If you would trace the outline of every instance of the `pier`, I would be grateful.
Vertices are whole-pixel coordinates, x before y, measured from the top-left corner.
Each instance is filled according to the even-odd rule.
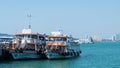
[[[0,47],[0,60],[2,57],[2,47]]]

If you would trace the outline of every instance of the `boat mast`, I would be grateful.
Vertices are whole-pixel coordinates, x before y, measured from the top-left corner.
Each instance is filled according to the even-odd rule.
[[[32,17],[30,13],[28,16],[27,14],[28,20],[29,18],[29,23],[28,28],[31,29],[31,17]]]
[[[28,15],[27,16],[29,20],[29,22],[28,29],[32,30],[31,29],[31,21],[32,15],[30,14]],[[37,50],[37,44],[35,42],[35,50]],[[30,35],[30,39],[32,36],[33,35]],[[35,38],[34,41],[36,41]],[[38,37],[38,36],[37,35],[37,37]]]

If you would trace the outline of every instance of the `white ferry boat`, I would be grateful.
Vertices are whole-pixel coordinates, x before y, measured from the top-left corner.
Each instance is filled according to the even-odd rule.
[[[80,46],[79,42],[75,42],[72,37],[69,37],[63,34],[63,32],[59,31],[55,32],[51,32],[51,36],[50,34],[47,38],[49,39],[47,39],[46,48],[46,53],[45,54],[48,59],[56,59],[65,58],[69,58],[73,57],[80,56],[81,53]]]
[[[44,35],[37,33],[32,33],[30,28],[26,29],[23,29],[22,33],[18,33],[15,35],[17,38],[13,40],[13,43],[10,50],[9,51],[9,52],[12,56],[13,59],[34,59],[43,58],[44,54],[43,56],[43,53],[45,49],[46,42],[45,41],[45,35]]]

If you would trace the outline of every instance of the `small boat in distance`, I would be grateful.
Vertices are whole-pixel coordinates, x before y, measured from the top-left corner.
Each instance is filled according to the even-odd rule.
[[[65,58],[69,58],[73,57],[80,56],[81,53],[80,46],[79,42],[75,42],[72,37],[69,37],[63,34],[63,32],[59,31],[55,32],[51,32],[51,33],[52,34],[47,37],[48,39],[46,43],[46,50],[45,54],[48,59],[56,59]]]

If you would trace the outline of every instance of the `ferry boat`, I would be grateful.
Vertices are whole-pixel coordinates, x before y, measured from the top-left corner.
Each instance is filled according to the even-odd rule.
[[[51,36],[50,34],[47,38],[46,45],[46,50],[45,54],[48,59],[53,59],[68,58],[80,56],[81,53],[80,46],[79,42],[75,42],[72,37],[67,36],[62,33],[64,32],[58,31],[54,32],[51,32]]]
[[[46,42],[45,41],[45,35],[44,35],[37,33],[33,33],[30,28],[26,29],[23,29],[22,33],[18,33],[14,36],[16,36],[16,39],[14,39],[12,45],[11,44],[11,49],[9,49],[9,53],[10,53],[13,59],[34,59],[43,58],[44,57],[43,53],[45,49]]]

